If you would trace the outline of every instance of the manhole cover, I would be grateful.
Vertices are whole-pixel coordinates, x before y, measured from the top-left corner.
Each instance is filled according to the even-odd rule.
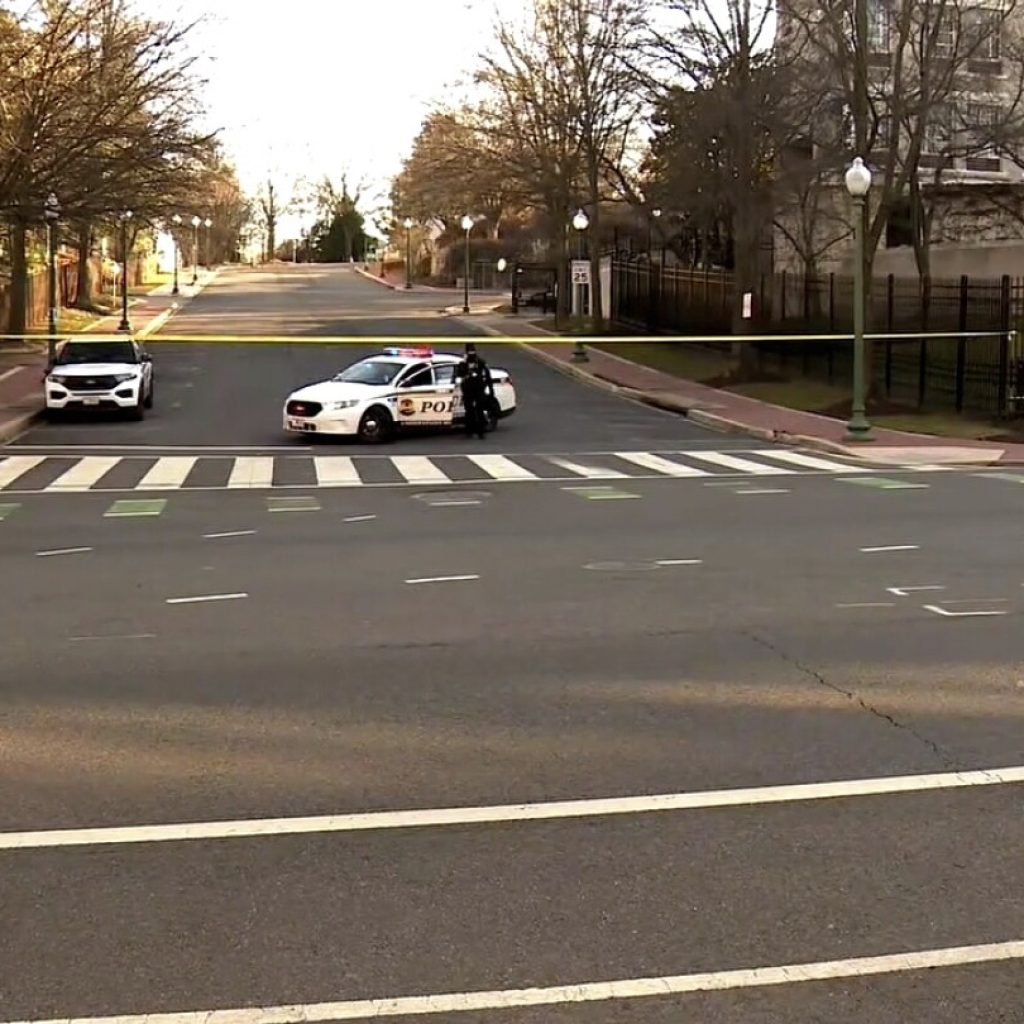
[[[650,571],[658,568],[657,563],[652,561],[600,561],[585,564],[584,569],[594,571]]]
[[[493,492],[466,490],[456,490],[454,491],[443,491],[425,492],[413,495],[412,499],[433,505],[449,505],[478,503],[491,497]]]

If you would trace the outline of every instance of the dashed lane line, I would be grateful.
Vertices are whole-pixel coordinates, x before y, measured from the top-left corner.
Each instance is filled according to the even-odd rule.
[[[301,1004],[160,1013],[125,1014],[103,1017],[68,1017],[7,1022],[11,1024],[298,1024],[421,1016],[430,1014],[511,1010],[529,1006],[551,1006],[777,986],[949,968],[974,964],[1006,962],[1024,960],[1024,940],[913,951],[864,957],[687,974],[577,983],[535,988],[459,992]]]
[[[230,820],[182,823],[7,832],[0,832],[0,851],[79,846],[112,845],[366,831],[590,818],[643,813],[682,811],[894,795],[1024,783],[1024,765],[971,771],[895,776],[812,783],[626,797],[413,810],[380,811],[302,817]]]

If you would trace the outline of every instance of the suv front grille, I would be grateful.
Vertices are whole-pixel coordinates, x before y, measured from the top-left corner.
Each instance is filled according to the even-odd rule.
[[[286,410],[289,415],[300,417],[312,417],[318,415],[322,410],[322,404],[317,402],[293,400],[288,402]]]
[[[115,376],[105,375],[106,376],[68,378],[68,388],[75,392],[100,391],[112,390],[119,382]]]

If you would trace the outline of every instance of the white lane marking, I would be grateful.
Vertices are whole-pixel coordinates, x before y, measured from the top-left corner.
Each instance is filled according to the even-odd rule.
[[[121,461],[119,457],[102,456],[104,457],[88,456],[83,458],[43,489],[47,491],[86,491]]]
[[[428,1014],[509,1010],[530,1006],[548,1006],[633,999],[699,992],[756,988],[919,971],[1024,959],[1024,941],[1003,942],[767,967],[558,985],[540,988],[492,990],[227,1009],[27,1020],[7,1024],[298,1024],[420,1016]]]
[[[471,574],[459,575],[419,578],[413,578],[407,579],[403,582],[413,585],[446,582],[471,581],[480,579],[479,575]]]
[[[23,366],[16,366],[0,373],[0,382],[8,379],[28,368]]]
[[[377,516],[373,514],[368,515],[357,515],[345,517],[342,521],[352,523],[364,522],[373,520],[377,518]]]
[[[734,493],[741,495],[755,495],[778,494],[790,493],[789,489],[773,488],[743,488],[736,489]]]
[[[246,457],[235,458],[227,485],[229,489],[271,487],[273,481],[274,457]]]
[[[537,475],[503,455],[491,454],[469,454],[467,458],[494,479],[501,480],[538,480]]]
[[[361,485],[362,481],[356,469],[352,458],[344,456],[320,456],[313,459],[318,487],[356,486]]]
[[[655,472],[661,474],[674,477],[697,477],[710,475],[707,471],[690,466],[679,464],[654,454],[642,452],[616,452],[616,457],[630,463]]]
[[[863,553],[879,553],[896,552],[917,550],[921,549],[919,545],[887,545],[883,546],[862,547],[858,550]]]
[[[816,457],[797,452],[772,449],[752,450],[750,454],[811,469],[820,470],[832,473],[856,473],[860,474],[871,471],[866,469]]]
[[[446,483],[451,482],[450,478],[428,458],[423,456],[393,456],[390,461],[406,481],[410,483],[433,483],[437,482]]]
[[[45,456],[12,456],[0,461],[0,489],[5,488],[30,470],[44,462]]]
[[[75,547],[68,548],[45,550],[36,552],[36,557],[46,557],[75,554],[91,552],[95,549],[91,547]]]
[[[657,560],[655,564],[659,566],[670,566],[693,565],[698,565],[703,564],[702,560],[696,559],[665,559],[661,560]]]
[[[171,490],[181,488],[197,461],[197,456],[169,456],[159,458],[142,479],[135,487],[139,490]]]
[[[860,602],[856,603],[835,604],[836,609],[856,609],[879,608],[886,608],[895,607],[895,603],[889,602]]]
[[[937,605],[923,605],[924,609],[945,617],[980,617],[1003,616],[1008,614],[1008,610],[988,610],[966,611],[958,612],[949,610]]]
[[[755,462],[724,453],[711,451],[705,452],[687,451],[677,453],[687,457],[732,469],[737,471],[754,475],[792,475],[795,470]]]
[[[923,586],[912,586],[892,587],[886,588],[887,592],[899,597],[906,597],[913,593],[929,591],[939,591],[947,589],[942,585],[927,585]]]
[[[146,633],[141,634],[111,635],[90,635],[72,636],[68,638],[69,642],[100,641],[110,641],[133,640],[156,638],[156,634]]]
[[[211,533],[203,535],[203,539],[221,539],[232,538],[255,535],[258,531],[254,530],[237,530],[215,533]]]
[[[483,503],[479,500],[450,500],[448,501],[432,501],[429,503],[430,507],[452,507],[475,506],[479,506]]]
[[[629,475],[616,470],[594,465],[581,463],[555,456],[546,456],[547,461],[579,476],[591,479],[628,479]]]
[[[248,594],[244,592],[187,597],[166,599],[166,603],[170,605],[179,605],[195,603],[215,602],[244,599],[248,597]]]
[[[992,769],[721,790],[518,804],[372,812],[285,818],[228,820],[133,826],[120,826],[0,833],[0,850],[33,849],[70,846],[105,845],[350,832],[586,818],[657,812],[683,811],[875,796],[1024,783],[1024,765]]]

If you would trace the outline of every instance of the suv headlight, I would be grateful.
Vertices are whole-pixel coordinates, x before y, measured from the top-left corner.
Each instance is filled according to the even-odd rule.
[[[48,382],[67,387],[69,378],[61,375],[50,375],[46,378]]]
[[[344,401],[332,402],[329,407],[331,411],[339,411],[352,408],[359,404],[359,400],[348,400]]]
[[[114,375],[113,379],[118,383],[122,383],[135,380],[138,378],[138,374],[132,372],[124,373]]]

